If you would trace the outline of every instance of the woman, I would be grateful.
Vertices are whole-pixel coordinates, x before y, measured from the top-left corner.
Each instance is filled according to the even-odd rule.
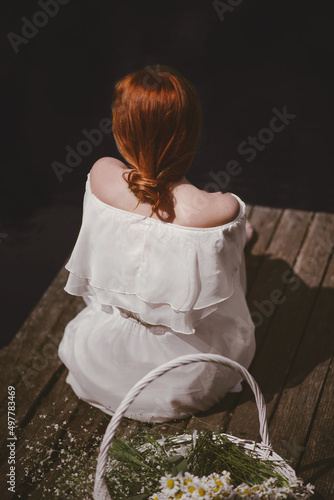
[[[74,249],[66,268],[70,273],[65,290],[71,294],[82,296],[87,305],[67,326],[59,348],[59,356],[69,370],[67,381],[79,397],[109,414],[113,413],[129,389],[150,370],[180,355],[203,352],[224,355],[248,367],[255,353],[254,328],[245,299],[245,274],[243,252],[246,239],[245,204],[234,194],[206,193],[192,185],[185,176],[192,162],[201,128],[201,108],[194,87],[174,69],[164,66],[155,66],[126,76],[116,84],[113,99],[113,132],[117,146],[127,164],[113,158],[103,158],[95,163],[87,179],[82,226]],[[240,389],[240,376],[226,368],[206,363],[196,363],[171,371],[148,386],[133,403],[126,415],[138,420],[161,422],[184,417],[209,408],[224,397],[227,392]]]

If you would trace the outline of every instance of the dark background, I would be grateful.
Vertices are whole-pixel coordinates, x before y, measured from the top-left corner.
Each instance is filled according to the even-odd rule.
[[[231,0],[230,11],[224,12],[221,1],[220,16],[212,1],[177,1],[161,2],[133,1],[65,0],[54,17],[46,15],[46,23],[25,43],[18,43],[16,53],[7,33],[23,36],[24,18],[44,24],[43,17],[33,17],[50,1],[2,0],[1,31],[1,172],[0,215],[1,345],[8,343],[68,257],[79,231],[85,180],[90,168],[97,159],[104,156],[120,157],[111,135],[103,134],[103,140],[59,181],[52,167],[53,162],[65,163],[67,145],[75,150],[79,142],[86,139],[82,130],[98,129],[101,119],[110,117],[111,94],[114,85],[123,75],[151,64],[165,64],[176,68],[196,86],[203,106],[204,121],[198,152],[187,178],[200,188],[211,190],[212,174],[222,177],[227,161],[236,160],[242,168],[241,174],[232,177],[225,190],[234,192],[250,204],[334,212],[333,167],[333,70],[334,34],[331,1],[287,0]],[[281,110],[297,116],[249,162],[238,150],[240,143],[269,125],[274,109]]]

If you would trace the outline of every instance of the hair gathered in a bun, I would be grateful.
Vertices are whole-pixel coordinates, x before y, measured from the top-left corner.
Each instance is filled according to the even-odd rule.
[[[123,177],[127,182],[131,191],[135,194],[139,202],[152,204],[152,212],[156,212],[160,209],[166,210],[168,208],[170,199],[170,192],[172,187],[172,183],[161,179],[155,179],[149,178],[142,172],[133,169],[129,172],[124,172]]]
[[[170,67],[157,65],[145,68],[122,78],[116,85],[113,96],[112,116],[113,120],[113,131],[118,149],[128,163],[131,170],[122,174],[130,189],[138,199],[138,203],[150,203],[152,207],[152,214],[156,213],[160,218],[160,211],[168,211],[171,206],[170,194],[173,183],[180,181],[185,175],[191,164],[196,149],[201,127],[202,115],[201,108],[195,88],[176,70]]]

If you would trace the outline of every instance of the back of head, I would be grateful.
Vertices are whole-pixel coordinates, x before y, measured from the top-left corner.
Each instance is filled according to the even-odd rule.
[[[126,76],[119,81],[114,89],[112,110],[113,132],[119,150],[127,162],[131,171],[122,175],[127,182],[130,189],[136,196],[139,202],[149,202],[152,206],[152,213],[159,214],[158,210],[165,210],[169,203],[172,184],[181,180],[185,175],[191,164],[196,148],[200,132],[202,115],[200,105],[195,88],[176,70],[167,66],[157,65],[144,68]]]

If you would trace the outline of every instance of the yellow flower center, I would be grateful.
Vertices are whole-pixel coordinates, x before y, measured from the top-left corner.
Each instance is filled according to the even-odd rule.
[[[181,490],[180,490],[175,494],[175,498],[178,499],[180,499],[181,498],[183,494]]]
[[[184,480],[184,484],[187,485],[187,484],[192,482],[193,481],[189,478],[187,478]]]
[[[198,493],[198,495],[202,497],[205,496],[205,492],[204,488],[199,488]]]
[[[167,486],[169,489],[173,489],[174,485],[174,481],[173,479],[169,479],[168,481],[167,479]]]
[[[188,489],[189,492],[192,493],[195,491],[195,487],[193,486],[189,486]]]
[[[223,485],[222,481],[218,480],[216,482],[217,487],[218,486],[223,486]]]

